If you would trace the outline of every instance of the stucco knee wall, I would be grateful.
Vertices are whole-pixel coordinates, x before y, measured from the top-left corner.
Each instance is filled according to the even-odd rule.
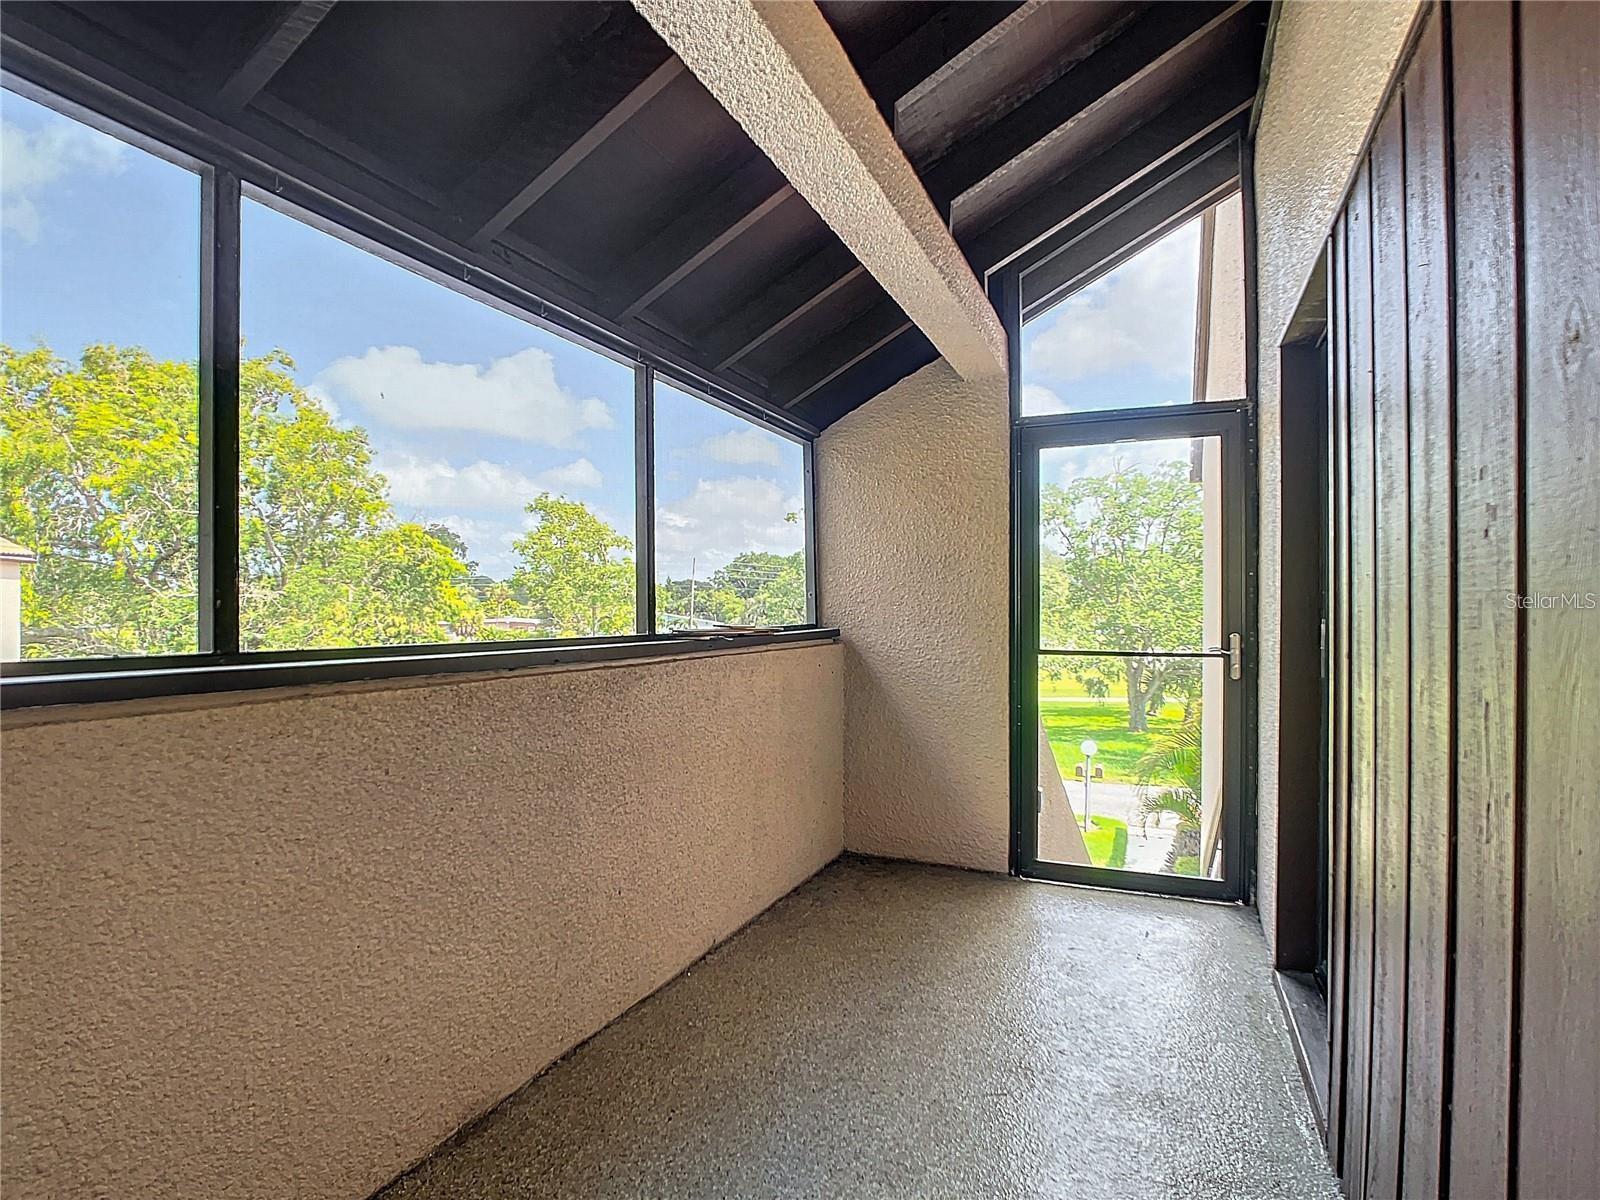
[[[9,715],[3,737],[3,1072],[6,1092],[0,1188],[7,1197],[363,1197],[673,975],[837,855],[842,848],[842,648],[809,646],[386,688],[355,687],[100,711],[90,719]]]
[[[845,651],[844,808],[846,848],[866,853],[1004,872],[1009,838],[1008,661],[1009,580],[1008,401],[1005,381],[966,383],[942,359],[893,386],[824,431],[817,450],[820,593],[823,620],[842,630]]]
[[[1275,927],[1277,827],[1279,565],[1282,547],[1279,345],[1323,245],[1420,6],[1413,0],[1365,0],[1341,4],[1290,0],[1280,11],[1254,150],[1254,176],[1257,229],[1260,491],[1259,572],[1259,757],[1258,904],[1269,939]]]

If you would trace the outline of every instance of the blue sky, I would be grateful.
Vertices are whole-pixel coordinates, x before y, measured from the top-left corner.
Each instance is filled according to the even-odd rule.
[[[1201,221],[1197,216],[1090,285],[1030,321],[1023,329],[1022,410],[1028,415],[1191,403]],[[1125,470],[1147,470],[1166,462],[1189,462],[1190,441],[1182,439],[1046,449],[1040,453],[1040,483],[1067,486],[1077,479]]]
[[[1030,321],[1023,329],[1022,409],[1025,414],[1071,412],[1190,403],[1192,392],[1200,221],[1197,216],[1082,290]]]
[[[0,299],[0,337],[15,347],[43,339],[59,352],[73,354],[86,342],[101,341],[143,345],[160,357],[192,359],[196,356],[199,283],[198,243],[200,184],[197,176],[62,117],[11,92],[0,89],[0,267],[5,273]]]
[[[501,578],[516,565],[511,543],[528,525],[523,507],[542,489],[579,499],[631,538],[634,530],[633,369],[422,278],[247,198],[242,219],[242,331],[246,356],[283,348],[295,360],[297,381],[347,423],[366,429],[400,519],[446,522],[466,539],[482,571]],[[92,341],[142,346],[161,357],[195,358],[198,288],[199,180],[190,173],[6,91],[0,95],[3,132],[0,338],[15,346],[42,340],[67,358]],[[802,455],[800,446],[674,389],[657,387],[658,572],[705,575],[743,550],[798,551],[804,528],[783,518],[803,505]]]

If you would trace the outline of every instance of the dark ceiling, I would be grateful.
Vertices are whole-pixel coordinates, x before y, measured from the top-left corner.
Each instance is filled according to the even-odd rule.
[[[631,6],[623,3],[317,3],[5,3],[0,31],[6,69],[90,103],[112,93],[247,153],[250,160],[446,249],[592,324],[802,427],[821,428],[936,356],[931,344]],[[1023,302],[1035,306],[1151,230],[1182,216],[1235,183],[1239,135],[1257,86],[1268,4],[1075,2],[941,3],[821,0],[823,12],[980,278],[1024,254],[1044,261],[1023,280]]]

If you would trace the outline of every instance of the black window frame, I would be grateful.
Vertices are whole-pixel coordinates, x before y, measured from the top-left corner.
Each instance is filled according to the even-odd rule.
[[[697,651],[832,639],[839,631],[818,626],[815,429],[796,418],[791,422],[575,316],[555,304],[425,239],[291,177],[239,150],[218,134],[185,125],[151,105],[75,76],[38,82],[8,65],[0,74],[0,87],[196,174],[200,179],[200,300],[198,317],[198,540],[197,653],[67,659],[21,659],[0,664],[0,709],[376,679],[667,656]],[[635,572],[636,633],[606,637],[525,639],[265,651],[239,649],[239,524],[240,254],[242,201],[247,197],[437,284],[634,369]],[[805,497],[806,621],[777,631],[660,633],[655,622],[655,383],[657,379],[802,448]]]

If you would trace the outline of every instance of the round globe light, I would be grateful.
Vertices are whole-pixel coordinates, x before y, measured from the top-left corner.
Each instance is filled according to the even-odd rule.
[[[1096,742],[1091,739],[1085,739],[1080,744],[1080,751],[1087,757],[1092,757],[1097,753],[1098,747]]]

